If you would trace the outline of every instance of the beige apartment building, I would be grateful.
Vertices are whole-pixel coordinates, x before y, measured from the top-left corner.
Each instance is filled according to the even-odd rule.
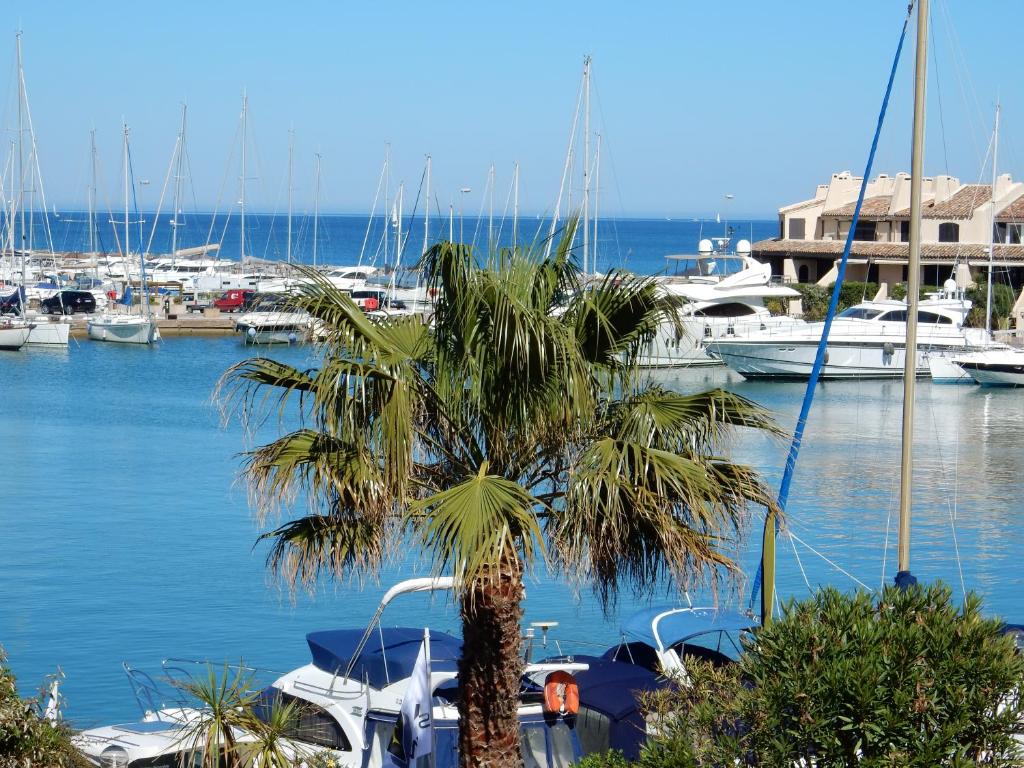
[[[964,184],[954,177],[944,175],[924,178],[921,259],[923,284],[938,285],[953,276],[962,287],[986,280],[990,243],[995,234],[994,259],[1000,282],[1008,283],[1019,291],[1024,277],[1024,245],[1021,238],[1024,225],[1024,183],[1013,181],[1009,175],[998,176],[994,191],[990,184]],[[780,236],[775,239],[759,241],[752,246],[752,257],[769,264],[788,282],[832,284],[851,224],[862,178],[844,172],[833,174],[828,184],[818,185],[813,198],[779,209]],[[910,174],[899,173],[894,176],[882,174],[869,182],[852,246],[846,279],[880,283],[880,297],[886,296],[889,287],[907,279],[910,191]],[[1024,297],[1019,297],[1014,314],[1024,313]]]

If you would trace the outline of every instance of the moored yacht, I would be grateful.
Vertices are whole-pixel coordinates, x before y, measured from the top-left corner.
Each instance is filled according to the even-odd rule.
[[[26,343],[34,325],[19,318],[8,317],[0,318],[0,350],[9,351],[15,351],[21,349]]]
[[[250,311],[238,317],[235,323],[235,330],[242,335],[242,342],[248,344],[286,344],[307,342],[315,337],[314,319],[307,313],[295,309],[290,298],[283,294],[268,294],[259,297],[255,300]]]
[[[339,768],[381,768],[394,765],[389,752],[400,731],[396,726],[408,695],[431,709],[432,752],[430,762],[436,768],[455,768],[458,764],[458,661],[463,643],[456,635],[410,627],[383,627],[381,618],[386,607],[400,595],[453,589],[454,580],[445,577],[413,579],[397,584],[385,594],[367,628],[320,631],[306,635],[312,662],[278,677],[258,695],[252,709],[257,718],[266,719],[274,706],[298,704],[300,715],[281,732],[279,746],[297,764],[318,754]],[[525,663],[517,709],[525,763],[538,768],[567,768],[588,753],[619,748],[628,759],[635,759],[648,730],[636,696],[664,685],[658,675],[643,666],[610,658],[588,657],[583,661],[558,658]],[[75,735],[72,742],[92,764],[105,768],[171,768],[198,763],[204,749],[224,749],[224,742],[206,744],[208,711],[172,694],[170,702],[150,676],[128,669],[135,696],[144,712],[139,721],[91,728]],[[164,665],[165,674],[204,680],[215,671],[207,663],[170,660]],[[258,737],[238,727],[231,734],[243,748]],[[579,692],[573,704],[558,686]],[[563,708],[552,708],[551,698],[562,698]],[[242,667],[244,674],[260,671]]]
[[[668,256],[671,273],[658,279],[665,293],[680,300],[679,326],[666,320],[639,359],[639,364],[646,367],[663,367],[720,365],[722,361],[707,354],[706,343],[721,337],[744,336],[749,332],[773,328],[788,328],[802,322],[786,316],[773,316],[763,303],[766,298],[786,300],[800,296],[793,288],[773,283],[770,266],[750,258],[750,243],[745,240],[739,240],[735,252],[728,252],[729,237],[700,240],[698,255]]]
[[[953,362],[969,375],[973,381],[983,385],[994,386],[1008,386],[1013,387],[1024,386],[1024,350],[1008,347],[998,348],[954,357]]]
[[[865,301],[843,311],[835,318],[829,334],[822,379],[862,378],[900,378],[903,374],[906,344],[907,304],[901,300]],[[810,376],[824,325],[821,321],[782,330],[769,329],[750,333],[742,338],[720,338],[708,343],[709,352],[748,379],[775,379],[806,380]],[[940,293],[918,303],[918,351],[916,355],[917,375],[928,375],[927,354],[969,352],[983,347],[991,340],[983,329],[962,327],[972,303],[961,296],[951,280]]]

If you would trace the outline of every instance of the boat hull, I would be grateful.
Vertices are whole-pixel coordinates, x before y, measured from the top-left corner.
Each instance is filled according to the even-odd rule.
[[[663,323],[654,338],[641,353],[638,359],[638,365],[647,368],[671,368],[721,366],[724,361],[708,353],[707,346],[715,340],[741,338],[768,328],[780,329],[792,327],[801,322],[788,317],[772,317],[765,312],[765,317],[750,321],[727,317],[717,318],[685,318],[681,320],[682,334],[679,333],[674,323]]]
[[[810,376],[817,352],[818,340],[783,343],[738,339],[734,340],[717,340],[709,344],[709,350],[731,368],[748,379],[807,380]],[[830,341],[827,348],[825,362],[820,376],[821,380],[854,379],[897,379],[902,377],[906,358],[905,343],[887,342],[869,345],[856,343],[834,343]],[[918,352],[916,367],[918,376],[927,375],[929,371],[924,352]]]
[[[969,361],[961,361],[959,364],[974,381],[985,386],[993,386],[1016,387],[1024,386],[1024,361],[1016,363],[1008,362],[985,363]]]
[[[4,327],[0,326],[0,350],[7,351],[16,351],[22,348],[26,343],[31,331],[31,326],[22,326]]]
[[[88,324],[88,338],[98,341],[129,344],[151,344],[160,339],[160,336],[156,321],[152,320],[138,319],[125,320],[100,318],[96,320],[90,320]]]
[[[40,322],[35,324],[31,330],[26,343],[31,346],[67,346],[69,342],[70,324],[62,322]]]

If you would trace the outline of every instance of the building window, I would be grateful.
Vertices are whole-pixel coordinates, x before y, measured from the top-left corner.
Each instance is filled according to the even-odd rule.
[[[876,222],[859,220],[854,233],[854,241],[875,241],[876,237]]]
[[[900,242],[909,242],[910,232],[910,221],[900,221]]]
[[[995,243],[1002,244],[1020,244],[1021,240],[1021,233],[1022,225],[1009,223],[996,223],[994,227],[993,239]]]
[[[947,222],[939,225],[939,234],[938,238],[939,242],[950,243],[955,243],[959,242],[959,225],[955,223]]]
[[[788,239],[801,240],[805,239],[805,219],[799,218],[788,220]]]
[[[807,264],[800,264],[798,272],[798,283],[805,284],[809,282],[810,275],[809,268]]]

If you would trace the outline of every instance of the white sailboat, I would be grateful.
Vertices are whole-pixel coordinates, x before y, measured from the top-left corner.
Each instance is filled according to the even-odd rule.
[[[133,301],[130,279],[126,278],[123,294],[119,302],[127,306],[129,313],[123,314],[108,312],[92,319],[88,323],[88,335],[90,339],[107,342],[149,345],[160,339],[156,320],[152,315],[149,300],[145,265],[140,251],[140,289],[142,293],[139,314],[131,314]],[[130,158],[128,125],[123,125],[124,182],[124,236],[123,253],[126,265],[126,275],[128,275],[127,262],[131,256],[130,243]]]
[[[18,92],[18,125],[17,152],[18,177],[17,210],[11,219],[11,258],[13,263],[17,239],[14,229],[18,227],[22,246],[20,250],[21,272],[21,283],[20,320],[9,319],[10,328],[5,329],[14,341],[22,332],[15,330],[18,325],[29,330],[23,344],[46,346],[67,346],[69,341],[70,321],[63,314],[56,320],[51,320],[48,316],[28,311],[26,292],[29,286],[27,266],[32,254],[30,233],[31,225],[25,226],[25,199],[26,170],[24,166],[24,133],[28,131],[30,156],[28,174],[30,179],[37,178],[42,195],[41,174],[39,170],[34,131],[28,101],[22,57],[21,33],[16,36]],[[45,194],[43,195],[43,211],[46,216]],[[51,238],[49,249],[51,255],[54,250]],[[62,296],[58,283],[57,295]],[[46,230],[48,236],[50,231],[47,223]]]

